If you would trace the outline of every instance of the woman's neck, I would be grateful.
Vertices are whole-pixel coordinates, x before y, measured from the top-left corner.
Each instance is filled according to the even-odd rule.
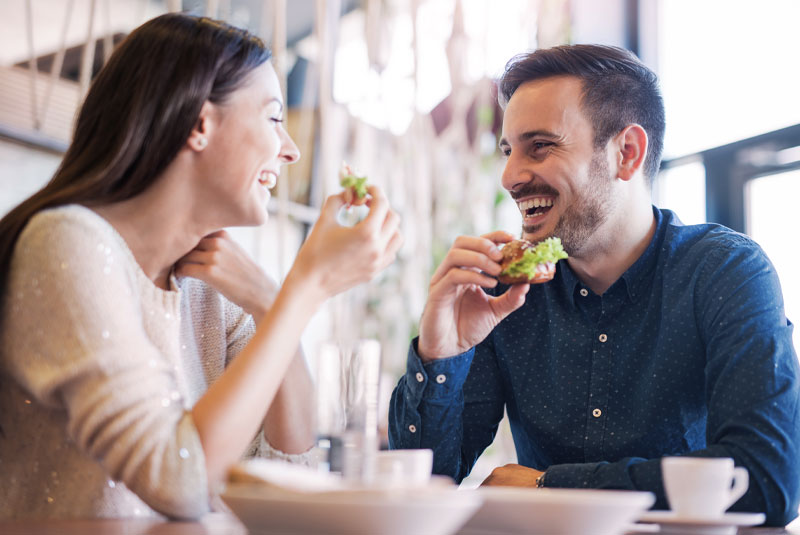
[[[143,193],[124,201],[91,208],[108,221],[123,238],[146,276],[159,288],[169,289],[169,277],[176,262],[195,247],[202,237],[216,229],[204,229],[192,219],[190,198],[179,190],[181,181],[169,180],[169,177],[161,177]]]

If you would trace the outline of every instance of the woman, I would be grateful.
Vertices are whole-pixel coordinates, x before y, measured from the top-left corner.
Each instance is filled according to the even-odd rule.
[[[94,82],[78,117],[73,141],[52,181],[0,221],[0,284],[3,310],[0,411],[0,517],[114,517],[161,514],[182,519],[203,515],[227,468],[241,457],[254,437],[263,435],[265,449],[297,455],[311,448],[310,382],[297,348],[304,325],[328,297],[368,280],[391,262],[401,242],[397,218],[380,190],[373,187],[369,216],[353,228],[340,227],[334,218],[345,202],[342,195],[330,197],[279,291],[220,228],[264,223],[267,201],[282,164],[296,161],[299,152],[282,126],[283,104],[278,82],[264,44],[251,34],[220,22],[171,13],[145,23],[122,43]]]

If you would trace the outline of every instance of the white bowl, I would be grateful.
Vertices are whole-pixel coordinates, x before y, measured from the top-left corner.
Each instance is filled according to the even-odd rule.
[[[645,492],[580,489],[528,489],[508,487],[482,487],[474,491],[484,497],[484,504],[459,532],[459,535],[473,535],[490,533],[508,535],[516,534],[537,535],[617,535],[622,533],[646,510],[655,502],[653,493]]]
[[[296,535],[324,534],[329,535],[404,535],[420,533],[427,535],[450,535],[456,532],[481,505],[483,498],[480,493],[460,491],[453,486],[449,488],[436,487],[408,489],[369,489],[329,491],[312,493],[287,491],[253,483],[235,483],[228,486],[222,496],[224,501],[248,529],[251,535],[267,534]]]

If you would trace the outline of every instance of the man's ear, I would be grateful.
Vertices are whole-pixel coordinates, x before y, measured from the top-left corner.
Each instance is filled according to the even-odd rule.
[[[210,102],[206,101],[202,107],[196,123],[187,140],[187,146],[193,151],[200,152],[206,148],[209,142],[210,135],[213,130],[214,126],[213,114],[214,110],[213,106]]]
[[[639,124],[631,124],[624,128],[612,141],[616,154],[617,171],[616,176],[621,179],[626,181],[630,180],[635,176],[637,172],[643,169],[644,163],[648,148],[648,139],[646,131]]]

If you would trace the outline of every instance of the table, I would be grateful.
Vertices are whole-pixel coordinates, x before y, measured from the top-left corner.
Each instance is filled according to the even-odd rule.
[[[202,520],[194,522],[183,522],[135,519],[91,520],[29,520],[13,522],[0,521],[0,535],[40,535],[47,534],[70,535],[248,535],[247,529],[232,515],[225,513],[212,513],[205,516]],[[800,530],[791,527],[787,530],[779,528],[755,528],[741,529],[738,535],[800,535]],[[625,535],[653,535],[653,530],[644,532],[630,532]]]

